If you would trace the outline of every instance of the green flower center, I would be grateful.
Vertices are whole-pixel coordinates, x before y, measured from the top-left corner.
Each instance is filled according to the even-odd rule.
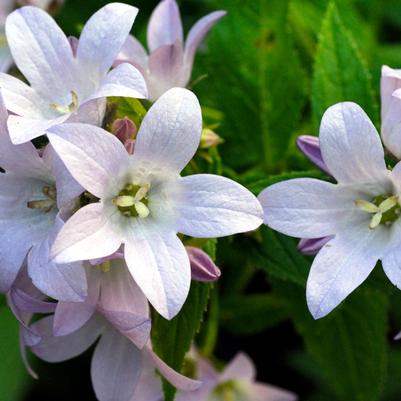
[[[215,396],[223,401],[236,401],[241,398],[241,396],[242,392],[237,382],[233,380],[230,380],[220,384],[214,389],[213,393]]]
[[[45,186],[42,188],[42,192],[45,197],[45,199],[32,200],[27,202],[27,207],[31,209],[36,209],[44,211],[46,213],[50,212],[57,204],[57,197],[56,190],[54,186]]]
[[[72,113],[77,110],[79,103],[78,96],[76,92],[72,90],[70,93],[71,93],[71,102],[68,106],[58,104],[56,103],[52,103],[49,105],[52,109],[61,114],[67,114]]]
[[[150,185],[146,184],[142,185],[132,184],[127,184],[119,193],[118,195],[112,199],[112,203],[117,206],[117,207],[122,214],[127,217],[134,217],[145,218],[149,215],[150,211],[148,207],[149,200],[148,198]]]

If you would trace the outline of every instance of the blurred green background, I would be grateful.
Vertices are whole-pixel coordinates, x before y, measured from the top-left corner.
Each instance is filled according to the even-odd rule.
[[[317,134],[320,119],[327,106],[340,101],[351,100],[360,104],[380,129],[379,85],[381,65],[386,64],[394,68],[401,68],[401,0],[183,0],[178,1],[186,31],[200,17],[213,10],[224,9],[229,13],[213,29],[196,57],[192,88],[200,98],[206,123],[217,125],[216,131],[225,141],[218,149],[222,160],[222,173],[241,182],[256,193],[271,183],[294,176],[322,176],[295,148],[295,138],[301,134]],[[313,321],[305,306],[305,282],[312,259],[298,254],[295,241],[263,228],[258,234],[218,240],[217,262],[224,274],[212,294],[213,312],[207,315],[204,331],[213,328],[218,335],[214,354],[221,360],[228,360],[239,350],[245,350],[256,362],[259,379],[296,392],[302,401],[399,401],[401,397],[401,345],[392,339],[401,327],[401,293],[388,283],[380,268],[332,314],[318,322]],[[2,300],[0,307],[0,401],[91,401],[94,397],[91,389],[89,371],[90,351],[73,361],[58,365],[47,365],[31,359],[40,376],[40,381],[32,381],[25,372],[18,353],[18,327]],[[77,35],[90,14],[108,2],[101,0],[67,0],[56,19],[68,35]],[[153,0],[124,1],[141,9],[132,31],[145,45],[146,25],[151,12],[158,2]]]

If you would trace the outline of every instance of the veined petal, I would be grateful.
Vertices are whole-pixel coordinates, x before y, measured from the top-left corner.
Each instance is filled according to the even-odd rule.
[[[5,28],[8,43],[15,62],[19,69],[28,80],[32,87],[46,96],[62,96],[74,89],[72,85],[74,81],[73,77],[75,73],[75,64],[71,48],[67,39],[52,17],[41,9],[35,7],[27,6],[14,11],[7,19]]]
[[[87,101],[79,107],[77,111],[70,115],[70,116],[66,122],[69,123],[78,123],[89,124],[101,127],[105,115],[107,103],[107,99],[102,98],[91,101]]]
[[[229,179],[215,175],[203,174],[182,177],[181,182],[183,189],[182,197],[177,202],[176,208],[179,216],[178,227],[178,231],[184,234],[196,237],[219,237],[253,230],[259,227],[263,221],[263,212],[257,198],[243,186]]]
[[[340,232],[319,251],[315,258],[310,271],[307,283],[307,301],[309,309],[315,319],[321,318],[328,314],[336,307],[367,278],[384,252],[389,241],[389,230],[382,226],[370,230],[363,224],[347,226],[347,231]]]
[[[112,212],[105,211],[102,203],[92,203],[78,210],[65,224],[58,235],[51,250],[56,263],[69,263],[75,261],[95,259],[110,255],[116,251],[121,245],[122,239],[113,220]]]
[[[68,360],[79,355],[88,349],[98,338],[104,329],[106,323],[99,315],[94,315],[83,327],[69,335],[65,336],[53,336],[53,316],[48,316],[32,324],[32,328],[36,330],[42,338],[41,342],[30,349],[40,358],[48,362],[60,362]]]
[[[126,338],[115,330],[108,326],[97,345],[92,359],[91,370],[92,383],[97,397],[99,401],[129,401],[134,391],[140,375],[142,364],[142,352]]]
[[[378,134],[374,126],[364,111],[357,104],[349,102],[343,102],[330,107],[323,116],[320,128],[320,146],[323,158],[330,172],[336,179],[339,183],[359,183],[385,180],[387,176],[387,171],[384,156],[384,151]]]
[[[192,69],[192,66],[195,54],[198,47],[210,30],[220,19],[226,15],[226,11],[215,11],[205,16],[195,23],[195,24],[191,29],[188,34],[185,45],[185,58],[189,69]]]
[[[119,176],[120,170],[128,164],[129,157],[124,147],[119,140],[109,133],[100,128],[85,124],[72,123],[57,126],[48,131],[48,137],[53,147],[74,178],[85,188],[98,197],[103,197],[108,188],[109,182]]]
[[[353,196],[347,197],[346,191],[340,191],[339,187],[333,184],[323,181],[307,178],[301,179],[294,179],[277,183],[265,189],[258,197],[263,207],[265,216],[264,221],[266,225],[284,234],[300,238],[317,238],[335,234],[344,224],[348,222],[355,209]]]
[[[140,42],[133,36],[129,35],[116,59],[115,65],[121,63],[128,62],[132,64],[136,67],[143,73],[147,69],[148,63],[148,56],[146,51]]]
[[[133,157],[140,160],[144,160],[159,167],[170,169],[175,172],[180,172],[192,158],[196,151],[200,141],[202,122],[201,111],[199,103],[195,95],[191,92],[185,89],[179,88],[173,88],[160,97],[158,100],[150,109],[143,120],[138,133],[135,145],[135,152]]]
[[[110,3],[103,7],[92,16],[86,23],[80,36],[77,52],[77,60],[80,66],[84,68],[88,74],[91,74],[100,81],[110,68],[128,36],[138,12],[138,9],[127,4],[119,3]]]
[[[147,36],[148,47],[151,52],[162,46],[171,44],[178,40],[183,44],[183,32],[180,14],[178,6],[175,0],[162,0],[154,10],[152,14],[148,25]]]
[[[171,319],[178,313],[185,301],[189,291],[191,274],[189,259],[184,246],[174,233],[161,235],[155,232],[147,233],[145,229],[138,226],[137,230],[142,229],[142,235],[133,234],[129,237],[125,239],[125,257],[130,273],[149,301],[161,315],[167,319]]]
[[[99,89],[88,98],[84,100],[87,101],[99,98],[114,96],[137,98],[142,99],[147,97],[147,89],[145,81],[141,73],[132,64],[124,63],[119,65],[106,75],[100,84]]]

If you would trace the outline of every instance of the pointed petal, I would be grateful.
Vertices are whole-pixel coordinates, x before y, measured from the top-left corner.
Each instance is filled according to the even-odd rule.
[[[313,255],[317,254],[320,249],[329,241],[333,238],[332,236],[329,236],[325,237],[310,239],[301,239],[299,242],[297,247],[300,252],[306,255]]]
[[[347,227],[347,232],[339,233],[321,249],[315,258],[310,271],[307,283],[307,301],[309,309],[315,319],[321,318],[329,313],[366,279],[373,269],[389,241],[389,231],[381,225],[374,230],[369,230],[364,223]]]
[[[129,157],[124,147],[119,140],[109,133],[100,128],[85,124],[72,123],[74,124],[65,124],[55,127],[48,131],[48,137],[53,147],[74,178],[86,189],[96,196],[102,198],[108,188],[109,182],[119,176],[120,170],[128,164]]]
[[[52,18],[45,12],[39,8],[27,6],[14,11],[7,19],[5,28],[8,43],[15,62],[19,69],[28,80],[33,87],[44,95],[61,96],[73,90],[73,78],[75,71],[75,65],[71,48],[65,35]]]
[[[381,181],[387,177],[387,171],[384,158],[384,151],[378,134],[374,126],[364,111],[357,104],[349,102],[343,102],[330,107],[323,116],[320,128],[320,146],[323,158],[331,174],[341,183],[370,182],[377,180]]]
[[[36,322],[32,325],[40,334],[42,338],[41,342],[37,345],[31,348],[32,352],[40,358],[48,362],[60,362],[71,359],[79,355],[88,349],[98,338],[104,329],[105,321],[95,314],[94,317],[85,324],[82,328],[67,336],[54,336],[52,332],[53,324],[53,316],[48,316]]]
[[[140,42],[133,36],[129,35],[116,59],[116,64],[125,63],[123,62],[128,62],[132,64],[136,67],[142,72],[146,71],[148,64],[148,56],[146,51]]]
[[[87,293],[87,286],[85,272],[80,262],[63,264],[61,265],[55,263],[50,260],[50,250],[56,236],[61,227],[55,227],[41,243],[33,247],[29,253],[28,258],[28,272],[35,286],[45,294],[55,299],[67,302],[78,302],[83,301]]]
[[[181,181],[183,189],[182,198],[177,201],[177,210],[179,215],[178,228],[178,232],[195,237],[219,237],[253,230],[259,227],[263,221],[263,212],[257,198],[243,186],[229,179],[215,175],[202,174],[183,177]]]
[[[188,67],[191,71],[195,54],[197,49],[209,31],[220,19],[226,15],[226,11],[215,11],[205,16],[198,21],[191,29],[188,34],[185,45],[185,56]]]
[[[92,360],[91,369],[91,374],[93,386],[97,397],[99,401],[129,401],[132,394],[133,394],[140,375],[142,364],[142,355],[140,350],[122,335],[110,327],[105,331],[96,347]]]
[[[178,40],[183,44],[183,32],[180,14],[178,6],[175,0],[162,0],[154,10],[152,14],[148,25],[147,36],[148,47],[151,52],[162,46],[172,44]]]
[[[253,381],[256,376],[256,372],[255,367],[252,361],[249,356],[241,352],[236,355],[226,367],[222,373],[219,378],[219,382],[222,383],[232,380],[238,380]]]
[[[192,391],[197,390],[201,386],[201,382],[196,380],[190,379],[180,374],[170,367],[162,360],[150,349],[145,349],[146,353],[151,359],[158,370],[162,376],[174,386],[178,389],[185,391]]]
[[[170,169],[175,172],[181,171],[192,158],[196,151],[200,141],[202,122],[201,111],[199,103],[195,95],[191,92],[185,89],[179,88],[173,88],[160,97],[159,99],[150,109],[143,120],[136,139],[134,158],[151,162],[158,167]]]
[[[47,120],[43,119],[44,120],[26,118],[14,115],[10,115],[8,119],[8,128],[10,136],[12,143],[18,145],[29,141],[40,136],[44,135],[46,130],[63,123],[69,118],[69,113],[56,118]]]
[[[76,57],[78,62],[87,72],[100,81],[110,68],[128,36],[138,12],[138,9],[129,5],[120,3],[110,3],[103,7],[92,16],[86,23],[80,36]]]
[[[274,386],[268,385],[261,383],[252,383],[249,391],[252,395],[252,401],[297,401],[298,397],[294,394],[288,391],[279,388]]]
[[[265,224],[274,229],[287,235],[302,238],[317,238],[335,234],[339,228],[349,221],[353,213],[357,210],[354,205],[355,198],[350,193],[348,197],[346,191],[341,191],[340,187],[327,182],[308,178],[294,179],[277,183],[265,189],[258,197],[264,210],[265,218]]]
[[[144,79],[141,73],[132,64],[124,63],[119,65],[106,75],[100,84],[98,90],[89,97],[85,101],[106,97],[116,96],[136,98],[142,99],[147,97],[147,87]]]
[[[386,148],[399,159],[401,158],[401,109],[400,90],[394,94],[397,96],[393,96],[394,92],[401,88],[401,71],[392,69],[387,66],[383,66],[381,74],[381,131],[382,139]]]
[[[134,279],[150,302],[161,315],[167,319],[171,319],[178,313],[185,301],[189,291],[190,281],[190,269],[189,258],[181,241],[173,233],[162,236],[154,232],[148,233],[142,227],[138,226],[137,231],[132,237],[125,240],[125,256],[128,267]],[[143,232],[138,233],[139,229]]]
[[[320,169],[330,175],[330,173],[322,158],[320,147],[319,138],[314,136],[306,135],[302,135],[298,137],[296,142],[298,147],[309,160],[313,163]]]

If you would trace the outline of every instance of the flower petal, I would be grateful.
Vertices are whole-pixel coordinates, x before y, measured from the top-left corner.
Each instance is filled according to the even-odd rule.
[[[75,71],[75,65],[71,48],[67,39],[52,17],[41,9],[35,7],[27,6],[14,11],[7,19],[5,28],[8,43],[15,62],[19,69],[28,80],[33,88],[46,96],[62,96],[74,89],[73,86]]]
[[[41,342],[37,345],[32,347],[32,352],[40,358],[48,362],[60,362],[71,359],[79,355],[88,349],[97,339],[104,329],[105,325],[105,321],[97,315],[94,315],[83,327],[71,334],[66,336],[54,336],[52,331],[53,325],[53,316],[48,316],[32,324],[32,328],[37,330],[40,334],[42,338]]]
[[[196,151],[200,141],[202,122],[201,111],[199,103],[195,95],[191,92],[185,89],[179,88],[173,88],[160,97],[159,99],[150,109],[143,120],[136,139],[134,158],[146,160],[148,163],[153,162],[156,166],[173,170],[177,172],[181,171],[192,158]]]
[[[129,401],[134,391],[140,375],[142,364],[142,352],[126,338],[122,335],[110,327],[108,327],[97,345],[92,359],[91,370],[92,383],[97,397],[99,401]]]
[[[241,352],[234,357],[226,367],[222,373],[219,378],[219,383],[223,383],[227,381],[234,380],[238,380],[253,381],[256,376],[256,372],[255,367],[252,361],[249,356]]]
[[[185,56],[187,65],[189,69],[192,69],[192,66],[195,54],[198,47],[210,30],[220,19],[226,15],[226,11],[215,11],[205,16],[198,21],[196,23],[191,29],[188,34],[185,45]]]
[[[389,239],[389,231],[386,227],[380,226],[370,231],[366,225],[349,225],[346,232],[339,233],[321,249],[315,258],[310,271],[307,283],[307,301],[309,309],[315,319],[323,318],[337,306],[368,277],[384,251]]]
[[[87,294],[87,285],[85,272],[81,263],[70,263],[59,265],[50,260],[50,251],[56,237],[62,228],[63,224],[61,219],[57,217],[54,227],[44,239],[32,248],[28,255],[28,272],[35,286],[45,294],[55,299],[68,302],[76,302],[83,301]]]
[[[319,138],[314,136],[306,135],[302,135],[297,138],[297,144],[298,148],[302,151],[305,156],[320,169],[330,175],[330,173],[322,158],[320,147]]]
[[[180,14],[178,6],[175,0],[162,0],[154,10],[152,14],[148,25],[147,36],[148,47],[151,52],[162,46],[172,44],[178,40],[183,44],[183,32]]]
[[[106,75],[100,84],[98,90],[85,99],[85,102],[91,100],[99,98],[114,96],[137,98],[141,99],[143,98],[147,98],[147,89],[145,81],[141,73],[132,64],[124,63],[119,65]]]
[[[107,256],[117,251],[121,244],[121,238],[116,230],[112,215],[104,212],[104,208],[102,203],[92,203],[78,210],[66,223],[58,235],[51,250],[56,263],[69,263],[75,261],[95,259]]]
[[[256,197],[244,187],[237,183],[229,179],[215,175],[203,174],[199,174],[181,178],[183,190],[182,198],[178,200],[176,205],[179,216],[178,227],[178,231],[184,234],[196,237],[219,237],[253,230],[257,228],[262,224],[263,214],[261,207]]]
[[[317,238],[335,234],[341,226],[348,222],[352,214],[355,210],[354,202],[357,198],[347,197],[345,191],[341,191],[339,187],[331,183],[309,178],[293,179],[275,184],[265,189],[258,197],[263,207],[265,216],[264,220],[265,224],[274,229],[287,235],[302,238]]]
[[[251,384],[250,392],[252,401],[297,401],[298,397],[293,393],[290,392],[271,385],[268,385],[256,382]]]
[[[385,179],[387,172],[384,156],[384,151],[378,134],[374,126],[364,111],[357,104],[349,102],[343,102],[330,107],[323,116],[320,128],[320,146],[323,158],[331,174],[341,183],[368,182]]]
[[[103,197],[108,187],[109,182],[119,176],[120,171],[128,162],[129,157],[124,147],[119,140],[109,133],[100,128],[85,124],[72,123],[60,125],[52,128],[48,131],[48,137],[53,147],[74,178],[86,189],[99,198]]]
[[[138,8],[122,3],[110,3],[103,7],[93,15],[86,23],[80,36],[76,57],[78,62],[87,72],[100,81],[110,68],[128,36],[138,12]]]
[[[174,233],[161,235],[155,232],[147,233],[142,227],[138,226],[135,231],[142,230],[142,235],[136,233],[130,238],[126,238],[125,243],[125,256],[128,267],[134,279],[149,301],[161,315],[167,319],[171,319],[178,313],[185,301],[189,291],[190,283],[190,265],[188,256],[182,243]]]
[[[148,64],[148,56],[146,51],[140,42],[133,36],[129,35],[116,59],[115,65],[120,63],[129,62],[137,68],[143,73],[146,71]]]

